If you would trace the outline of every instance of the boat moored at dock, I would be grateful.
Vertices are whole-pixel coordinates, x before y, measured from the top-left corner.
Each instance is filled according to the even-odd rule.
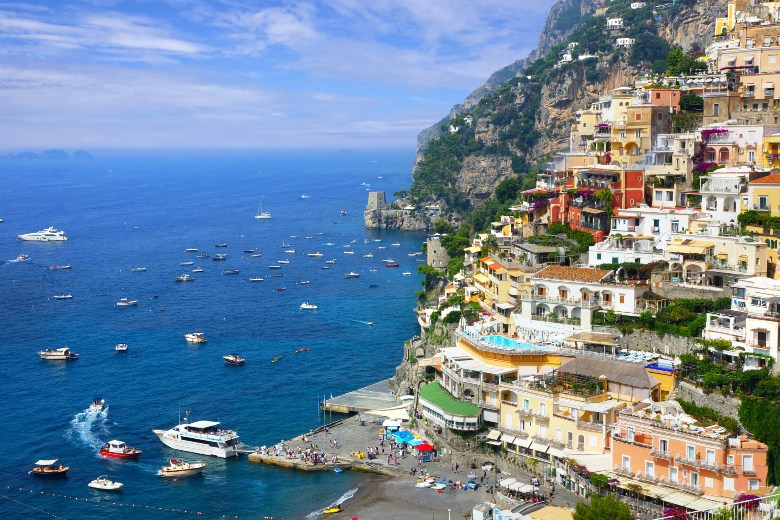
[[[235,431],[219,428],[220,422],[202,420],[190,423],[186,421],[168,430],[156,429],[152,430],[165,445],[173,449],[194,453],[225,458],[237,456],[243,452],[243,446],[239,441],[239,436]]]

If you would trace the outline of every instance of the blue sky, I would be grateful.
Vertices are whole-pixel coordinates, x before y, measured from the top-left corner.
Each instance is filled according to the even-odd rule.
[[[0,2],[0,147],[10,150],[51,148],[175,148],[414,147],[416,133],[442,117],[494,71],[526,55],[532,49],[553,0],[333,0],[322,2],[303,1],[195,0],[109,0]]]

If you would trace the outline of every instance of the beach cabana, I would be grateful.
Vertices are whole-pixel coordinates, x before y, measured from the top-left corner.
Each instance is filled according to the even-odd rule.
[[[429,462],[433,460],[436,452],[435,448],[430,444],[426,440],[414,447],[414,449],[418,451],[418,455],[423,462]]]
[[[401,425],[401,421],[396,420],[392,419],[387,419],[383,421],[382,425],[387,435],[389,435],[400,430]]]

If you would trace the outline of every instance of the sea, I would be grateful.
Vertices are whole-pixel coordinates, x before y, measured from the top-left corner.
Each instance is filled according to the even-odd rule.
[[[44,519],[315,518],[318,511],[353,494],[365,475],[351,472],[299,472],[249,463],[245,456],[229,460],[178,452],[165,447],[151,430],[172,428],[188,412],[191,420],[212,420],[237,431],[249,446],[272,445],[338,418],[320,412],[320,401],[388,378],[402,359],[403,342],[419,332],[413,310],[422,277],[417,273],[423,234],[364,228],[363,214],[369,191],[384,190],[389,194],[410,185],[413,152],[385,150],[250,152],[226,151],[97,151],[91,160],[0,160],[0,371],[2,398],[0,457],[0,518]],[[203,459],[209,464],[202,476],[172,480],[155,475],[170,458]],[[106,460],[97,455],[102,444],[114,438],[144,451],[137,461]],[[27,473],[37,460],[54,458],[71,467],[65,479],[34,478]],[[24,243],[15,236],[51,226],[66,231],[68,242]],[[77,361],[43,361],[36,351],[67,346],[80,355]],[[125,484],[121,494],[89,490],[88,483],[102,474]],[[196,346],[185,343],[184,333],[203,331],[208,343]],[[221,356],[236,352],[246,359],[245,366],[227,366]],[[105,398],[106,409],[98,414],[87,409],[95,397]],[[139,301],[136,306],[116,306],[121,297]],[[255,219],[261,203],[272,219]],[[303,301],[317,304],[318,310],[300,310]],[[129,344],[128,353],[115,353],[117,343]],[[185,272],[195,279],[189,283],[174,280]],[[186,248],[195,248],[211,257],[199,258]],[[399,262],[399,268],[385,268],[388,258]],[[229,255],[225,261],[212,261],[217,252]],[[72,269],[52,270],[51,265],[71,265]],[[71,300],[51,298],[71,293]]]

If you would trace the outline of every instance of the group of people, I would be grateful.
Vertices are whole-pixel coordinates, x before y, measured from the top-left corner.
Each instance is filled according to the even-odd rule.
[[[334,463],[338,463],[338,456],[335,454],[328,456],[324,451],[320,450],[316,444],[312,443],[306,449],[299,446],[295,448],[287,447],[282,442],[270,448],[264,445],[257,449],[261,455],[274,455],[278,457],[284,456],[286,458],[292,460],[298,460],[305,463],[317,464]],[[332,441],[330,446],[333,447]]]

